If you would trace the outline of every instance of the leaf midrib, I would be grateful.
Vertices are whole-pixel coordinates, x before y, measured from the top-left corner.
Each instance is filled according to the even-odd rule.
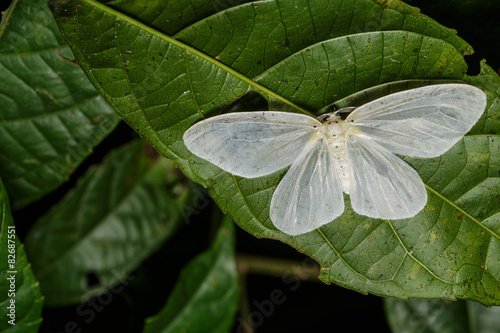
[[[462,208],[449,199],[443,195],[426,183],[424,182],[425,187],[441,199],[452,207],[460,212],[465,216],[488,232],[493,236],[498,239],[500,239],[500,235],[496,233],[490,229]],[[473,134],[471,135],[466,135],[463,137],[493,137],[500,138],[500,135],[490,134]]]
[[[70,49],[68,45],[60,45],[56,47],[47,48],[34,51],[25,51],[21,53],[0,53],[0,60],[1,58],[2,57],[15,57],[34,56],[49,53],[60,51],[66,49]],[[65,59],[60,58],[63,60]],[[0,37],[1,39],[1,34]]]
[[[68,112],[72,112],[93,100],[102,100],[101,96],[98,93],[97,95],[83,100],[81,102],[72,104],[70,107],[59,109],[55,111],[46,113],[42,113],[37,115],[31,116],[25,118],[21,118],[4,120],[0,120],[0,126],[3,126],[7,124],[16,123],[27,121],[32,121],[49,117],[55,116]],[[78,110],[82,113],[90,120],[87,115],[86,115],[80,110]]]
[[[470,214],[450,200],[446,197],[430,186],[428,184],[424,183],[425,187],[445,202],[455,209],[459,211],[466,217],[487,231],[493,236],[498,239],[500,239],[500,235],[497,234],[479,221]]]
[[[14,0],[11,4],[7,10],[5,15],[3,16],[1,21],[0,24],[0,41],[3,36],[3,34],[10,20],[10,17],[14,11],[19,1],[18,0]]]
[[[247,77],[226,65],[198,50],[180,41],[162,33],[118,11],[104,5],[96,1],[88,0],[81,0],[88,4],[101,10],[141,29],[165,41],[182,49],[187,53],[191,53],[234,76],[258,90],[263,92],[270,96],[287,104],[301,112],[310,116],[316,118],[314,114],[299,106],[271,90]]]

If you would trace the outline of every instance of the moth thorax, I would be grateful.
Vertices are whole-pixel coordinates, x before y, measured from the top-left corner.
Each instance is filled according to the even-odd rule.
[[[332,115],[323,125],[321,129],[321,133],[328,144],[330,148],[330,150],[336,158],[342,158],[345,154],[345,148],[346,144],[345,131],[344,121],[340,117],[336,115]]]
[[[330,114],[326,115],[322,118],[326,119],[326,120],[323,124],[321,131],[324,136],[329,140],[331,138],[336,138],[343,135],[344,131],[345,133],[344,122],[340,116],[335,113]]]
[[[324,136],[324,140],[326,140],[333,158],[334,167],[341,183],[343,192],[349,195],[349,164],[347,163],[346,148],[346,141],[344,121],[336,114],[332,114],[323,125],[322,132]]]
[[[339,158],[344,156],[346,152],[346,137],[343,135],[339,135],[335,137],[331,137],[331,136],[326,139],[328,143],[330,150],[334,156],[335,157]]]

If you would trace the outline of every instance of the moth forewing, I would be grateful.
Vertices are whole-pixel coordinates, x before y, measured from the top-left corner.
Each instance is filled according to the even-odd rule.
[[[466,84],[440,84],[413,89],[392,94],[375,100],[357,108],[346,119],[346,125],[359,133],[367,136],[392,152],[401,155],[430,158],[441,155],[448,150],[462,137],[468,132],[481,116],[486,106],[486,96],[482,90]]]
[[[213,117],[202,121],[194,125],[184,133],[184,143],[192,153],[216,165],[226,171],[236,175],[248,178],[261,177],[270,174],[286,167],[294,162],[302,149],[311,139],[321,123],[312,117],[300,114],[269,111],[267,112],[246,112],[232,113]]]

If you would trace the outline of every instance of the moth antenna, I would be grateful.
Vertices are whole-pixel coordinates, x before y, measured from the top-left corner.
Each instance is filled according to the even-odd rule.
[[[330,119],[331,113],[325,113],[327,114],[323,114],[317,117],[318,120],[321,121],[327,121],[328,119],[329,117]]]
[[[334,112],[337,114],[344,113],[349,113],[353,111],[358,107],[344,107]]]

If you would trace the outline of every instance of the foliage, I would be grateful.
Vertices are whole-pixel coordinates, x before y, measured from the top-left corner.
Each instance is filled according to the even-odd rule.
[[[160,244],[173,235],[189,213],[193,190],[198,188],[184,183],[176,176],[174,166],[169,160],[160,157],[144,142],[137,140],[111,153],[102,165],[90,168],[80,180],[76,187],[33,226],[26,239],[26,250],[31,259],[34,271],[40,283],[48,306],[60,306],[77,303],[94,295],[103,293],[108,289],[126,279],[130,273],[146,257],[156,250]]]
[[[362,292],[401,298],[461,298],[477,300],[489,305],[500,304],[497,243],[499,237],[497,185],[499,177],[498,104],[498,78],[485,63],[480,77],[469,77],[463,55],[471,51],[470,46],[449,30],[400,2],[380,3],[369,0],[325,3],[311,8],[307,2],[273,1],[243,4],[204,18],[191,17],[186,25],[153,24],[162,14],[147,15],[138,7],[130,6],[128,2],[112,3],[108,6],[96,2],[76,1],[68,3],[55,0],[50,3],[59,25],[82,67],[101,94],[109,100],[125,120],[152,143],[159,152],[173,159],[189,178],[209,187],[211,195],[223,211],[230,213],[237,223],[253,235],[281,240],[316,259],[323,268],[319,278],[328,283],[333,282]],[[391,86],[401,89],[421,85],[433,79],[459,80],[472,83],[486,91],[488,98],[487,110],[470,134],[444,155],[433,159],[406,159],[423,177],[430,197],[426,208],[412,219],[384,221],[359,216],[348,206],[344,214],[333,222],[308,234],[292,237],[277,231],[270,221],[268,214],[271,195],[285,171],[255,179],[245,179],[231,175],[189,153],[182,141],[182,133],[197,120],[216,114],[231,101],[253,90],[263,95],[271,109],[315,113],[337,100],[361,93],[370,99],[395,81],[408,80],[406,85]],[[470,170],[479,166],[479,171],[471,175]],[[265,47],[260,46],[265,35]],[[278,16],[279,22],[271,23]]]
[[[172,332],[226,332],[231,328],[237,308],[238,292],[238,280],[234,258],[234,228],[230,218],[226,216],[210,249],[201,254],[190,262],[182,271],[167,303],[157,315],[147,319],[143,333]]]
[[[34,1],[15,1],[4,15],[0,26],[0,70],[2,74],[2,84],[0,88],[0,172],[15,209],[19,208],[43,196],[62,184],[82,161],[92,152],[92,148],[100,142],[116,125],[119,119],[111,108],[98,94],[88,81],[76,62],[43,0]]]
[[[213,331],[227,332],[235,322],[238,295],[245,301],[244,275],[237,286],[234,231],[230,220],[198,215],[205,225],[188,226],[191,213],[199,214],[205,203],[203,185],[221,210],[228,213],[240,227],[253,236],[278,240],[316,260],[321,265],[319,280],[362,292],[400,299],[421,298],[434,300],[384,301],[388,320],[393,331],[435,330],[446,327],[487,333],[488,323],[497,328],[495,307],[490,311],[478,303],[449,302],[458,298],[500,306],[500,78],[483,60],[478,76],[469,75],[465,56],[473,53],[472,47],[451,30],[399,0],[270,0],[266,1],[184,0],[138,2],[133,0],[49,0],[15,0],[2,17],[0,32],[0,176],[6,187],[0,186],[0,272],[7,272],[7,230],[14,225],[7,198],[8,191],[20,239],[25,239],[26,254],[16,235],[17,302],[17,327],[0,324],[0,331],[35,332],[40,324],[43,296],[45,307],[75,306],[77,310],[118,289],[123,300],[130,298],[137,283],[147,287],[149,281],[138,278],[123,291],[117,287],[143,271],[151,259],[157,273],[167,270],[169,279],[178,281],[169,289],[167,281],[161,281],[166,300],[155,294],[156,305],[141,312],[140,306],[127,305],[139,315],[138,324],[145,332],[201,331],[209,325]],[[229,174],[188,152],[182,140],[184,131],[199,120],[225,112],[248,110],[274,110],[319,115],[334,107],[357,106],[391,93],[433,83],[466,82],[484,90],[489,100],[485,112],[470,132],[443,156],[431,159],[404,158],[424,179],[429,199],[423,211],[411,219],[386,221],[359,216],[350,207],[348,195],[344,214],[329,224],[304,235],[293,237],[276,230],[269,217],[270,198],[286,170],[256,179],[246,179]],[[129,142],[116,127],[121,118],[153,146],[138,138]],[[190,251],[204,252],[186,264],[177,278],[173,257],[181,257]],[[482,2],[471,7],[466,0],[454,0],[454,14],[489,8]],[[33,225],[25,225],[18,217],[32,210],[39,213]],[[0,303],[5,305],[8,283],[2,279]],[[174,243],[188,229],[188,242]],[[204,230],[220,226],[215,237]],[[251,317],[243,304],[239,314]],[[158,249],[171,255],[158,259]],[[426,310],[440,308],[442,317]],[[438,11],[445,7],[437,3],[431,7]],[[111,133],[111,148],[104,140]]]

